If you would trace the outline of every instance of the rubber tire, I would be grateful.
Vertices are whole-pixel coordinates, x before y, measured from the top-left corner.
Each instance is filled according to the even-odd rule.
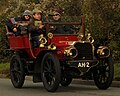
[[[109,66],[109,74],[108,77],[105,83],[99,82],[99,78],[97,78],[97,75],[98,75],[97,73],[98,73],[99,69],[94,72],[93,76],[94,76],[94,81],[96,86],[96,85],[99,89],[105,90],[110,87],[111,84],[112,83],[113,77],[114,76],[114,66],[113,65],[112,57],[109,57],[104,59],[105,61],[108,65]],[[105,63],[104,63],[105,64]],[[101,69],[100,69],[101,70]],[[102,72],[102,71],[101,71]]]
[[[10,63],[10,78],[11,78],[11,81],[13,85],[15,88],[21,88],[23,85],[25,80],[25,70],[22,62],[19,55],[16,55],[16,54],[12,56],[12,58]],[[16,63],[17,64],[17,68],[16,69],[14,69]],[[17,70],[18,71],[19,70],[19,72],[18,73],[15,70]],[[16,75],[16,73],[18,74],[19,73],[19,75],[15,76]],[[13,73],[13,71],[16,72],[16,73]],[[17,78],[17,80],[15,80]],[[18,76],[19,76],[19,77]],[[19,79],[18,79],[19,78]]]
[[[58,89],[60,81],[61,81],[61,70],[60,63],[57,57],[54,53],[50,52],[49,52],[45,54],[42,61],[41,66],[41,75],[43,83],[43,84],[45,88],[48,92],[54,92]],[[45,60],[50,59],[51,59],[53,63],[52,63],[54,67],[54,70],[56,74],[54,74],[55,76],[54,77],[55,81],[54,79],[54,84],[51,85],[47,83],[46,76],[45,78],[44,71],[44,66],[46,63],[44,62],[48,62]]]
[[[70,77],[64,77],[60,80],[62,81],[60,82],[62,86],[66,87],[69,86],[72,81],[72,78]]]

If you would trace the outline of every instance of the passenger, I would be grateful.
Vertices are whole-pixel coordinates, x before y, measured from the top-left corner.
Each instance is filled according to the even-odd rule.
[[[26,24],[27,25],[31,17],[31,11],[27,10],[25,10],[23,14],[23,16],[19,17],[9,18],[11,19],[7,21],[6,24],[8,28],[9,32],[14,32],[15,36],[17,36],[21,34],[21,28],[19,27],[19,23],[17,22],[24,22],[25,20]]]
[[[33,16],[31,20],[30,19],[29,28],[29,32],[31,33],[31,37],[33,42],[33,46],[35,47],[39,46],[39,38],[40,34],[44,34],[43,28],[44,26],[42,23],[42,11],[41,11],[38,9],[34,9],[32,15]]]

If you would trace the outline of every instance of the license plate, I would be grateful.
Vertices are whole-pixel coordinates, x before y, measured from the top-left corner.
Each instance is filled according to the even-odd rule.
[[[89,68],[90,66],[90,62],[79,62],[78,65],[78,67],[85,67]]]

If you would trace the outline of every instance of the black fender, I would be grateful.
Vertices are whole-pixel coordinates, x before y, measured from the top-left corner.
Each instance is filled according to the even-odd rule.
[[[49,50],[44,50],[40,52],[36,58],[36,60],[34,62],[35,65],[34,66],[33,78],[33,82],[41,82],[42,81],[41,78],[41,63],[44,56],[47,52],[52,52]]]

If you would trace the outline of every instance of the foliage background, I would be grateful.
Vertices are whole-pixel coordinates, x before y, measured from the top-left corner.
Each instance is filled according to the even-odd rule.
[[[33,11],[32,10],[37,7],[38,8],[44,12],[44,14],[49,14],[54,7],[58,7],[63,9],[64,11],[62,14],[62,16],[66,18],[71,20],[75,19],[78,21],[81,19],[79,18],[81,15],[82,14],[85,16],[86,32],[91,32],[92,36],[95,38],[95,42],[96,46],[99,45],[106,45],[110,47],[113,53],[113,57],[115,61],[119,61],[120,59],[120,0],[0,0],[0,7],[1,5],[0,12],[0,62],[3,62],[8,60],[9,54],[5,49],[9,48],[9,45],[6,37],[5,30],[5,23],[8,18],[17,16],[21,15],[26,9]]]

